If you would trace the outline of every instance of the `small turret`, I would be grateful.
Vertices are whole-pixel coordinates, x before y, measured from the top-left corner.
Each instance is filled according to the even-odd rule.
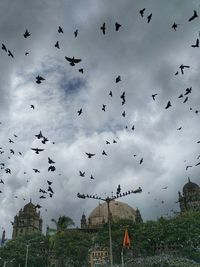
[[[86,218],[85,214],[83,213],[81,220],[81,226],[82,230],[84,227],[85,229],[87,225]]]
[[[140,223],[144,221],[143,220],[140,213],[139,209],[137,207],[136,212],[135,219],[136,223]]]

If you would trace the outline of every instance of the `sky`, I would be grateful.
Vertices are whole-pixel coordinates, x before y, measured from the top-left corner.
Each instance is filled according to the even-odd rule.
[[[200,147],[200,136],[200,93],[199,58],[200,48],[190,46],[195,45],[200,31],[199,25],[200,9],[199,1],[175,0],[162,1],[154,0],[80,0],[74,1],[34,0],[15,0],[10,2],[4,0],[0,2],[0,40],[15,57],[8,57],[8,51],[0,50],[0,150],[5,152],[0,155],[0,162],[5,164],[0,171],[0,177],[5,183],[0,185],[0,227],[6,230],[8,239],[12,234],[11,222],[18,211],[31,199],[33,203],[43,206],[40,210],[43,221],[43,232],[53,217],[57,219],[60,215],[71,217],[79,228],[83,211],[87,217],[98,204],[98,200],[77,198],[77,192],[105,197],[115,194],[119,183],[123,192],[141,187],[143,191],[139,194],[132,194],[118,200],[140,209],[143,220],[155,220],[159,217],[173,215],[173,211],[179,211],[178,193],[189,178],[194,182],[199,183],[199,165],[195,166],[199,161]],[[46,196],[46,199],[40,199],[39,189],[48,189],[47,180],[52,181],[53,197]],[[65,57],[82,59],[72,67]],[[35,136],[41,132],[49,140],[44,144]],[[49,171],[48,156],[54,161],[55,171]],[[195,9],[199,16],[192,21],[188,21]],[[179,66],[182,64],[188,66],[182,75]],[[30,148],[40,148],[45,150],[37,154]],[[35,83],[38,75],[45,79],[39,84]],[[125,102],[122,106],[121,95],[125,91]],[[116,21],[121,25],[118,31],[114,30]],[[185,96],[186,89],[191,87],[193,91]],[[96,154],[91,158],[87,158],[86,152]],[[24,39],[26,29],[30,32],[30,36]],[[106,27],[104,35],[101,29],[104,22]],[[145,8],[143,18],[138,12]],[[79,176],[79,171],[85,172],[85,177]],[[59,25],[63,28],[63,33],[58,32]],[[147,17],[152,14],[151,20],[147,24]],[[174,23],[178,24],[176,30],[171,27]],[[40,173],[34,173],[33,168],[39,169]],[[6,167],[11,170],[11,174],[5,172]],[[169,100],[172,106],[165,109]],[[60,50],[54,46],[59,41]],[[122,80],[116,83],[118,75]],[[82,108],[82,115],[76,112]],[[78,36],[73,35],[78,28]],[[108,156],[102,155],[103,149]],[[153,101],[152,94],[157,94]],[[106,104],[105,111],[101,109]],[[95,179],[89,179],[92,174]],[[112,97],[108,94],[112,90]],[[9,138],[15,142],[10,143]],[[83,73],[78,71],[83,68]]]

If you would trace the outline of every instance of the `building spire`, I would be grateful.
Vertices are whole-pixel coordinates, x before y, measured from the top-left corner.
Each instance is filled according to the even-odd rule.
[[[190,180],[190,177],[188,177],[188,182],[192,182]]]

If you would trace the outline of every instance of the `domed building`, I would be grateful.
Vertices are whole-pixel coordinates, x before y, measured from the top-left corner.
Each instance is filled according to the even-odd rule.
[[[14,222],[12,223],[13,227],[13,231],[12,238],[15,238],[20,235],[25,234],[29,234],[35,232],[42,232],[42,220],[40,217],[40,212],[37,212],[36,210],[36,206],[30,201],[30,202],[24,206],[23,211],[22,208],[19,212],[19,214],[14,217]]]
[[[130,220],[134,222],[132,223],[142,222],[142,218],[139,210],[137,208],[136,210],[127,204],[125,203],[114,200],[111,200],[109,204],[111,219],[114,223],[120,220]],[[102,225],[103,224],[108,222],[108,210],[107,203],[105,202],[103,203],[99,203],[97,207],[91,212],[87,220],[85,214],[82,215],[81,223],[81,227],[82,229],[89,228],[96,228]]]
[[[179,192],[179,200],[181,212],[192,211],[200,211],[200,188],[197,184],[190,181],[190,178],[188,178],[188,182],[184,185],[183,189],[183,193]]]

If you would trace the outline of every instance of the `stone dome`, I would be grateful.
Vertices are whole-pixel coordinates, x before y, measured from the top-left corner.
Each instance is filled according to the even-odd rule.
[[[26,212],[31,212],[35,211],[35,205],[30,201],[29,203],[24,206],[23,211]]]
[[[184,194],[190,192],[195,191],[199,191],[200,190],[199,186],[195,183],[191,182],[189,178],[188,179],[188,183],[185,184],[183,188],[183,192]]]
[[[115,222],[122,219],[133,220],[131,221],[135,222],[136,210],[131,207],[128,204],[121,202],[113,200],[110,203],[110,209],[112,216],[113,221],[115,221]],[[105,202],[103,203],[99,203],[99,204],[90,214],[88,218],[88,222],[89,226],[94,226],[99,225],[108,221],[108,216],[107,203]]]

